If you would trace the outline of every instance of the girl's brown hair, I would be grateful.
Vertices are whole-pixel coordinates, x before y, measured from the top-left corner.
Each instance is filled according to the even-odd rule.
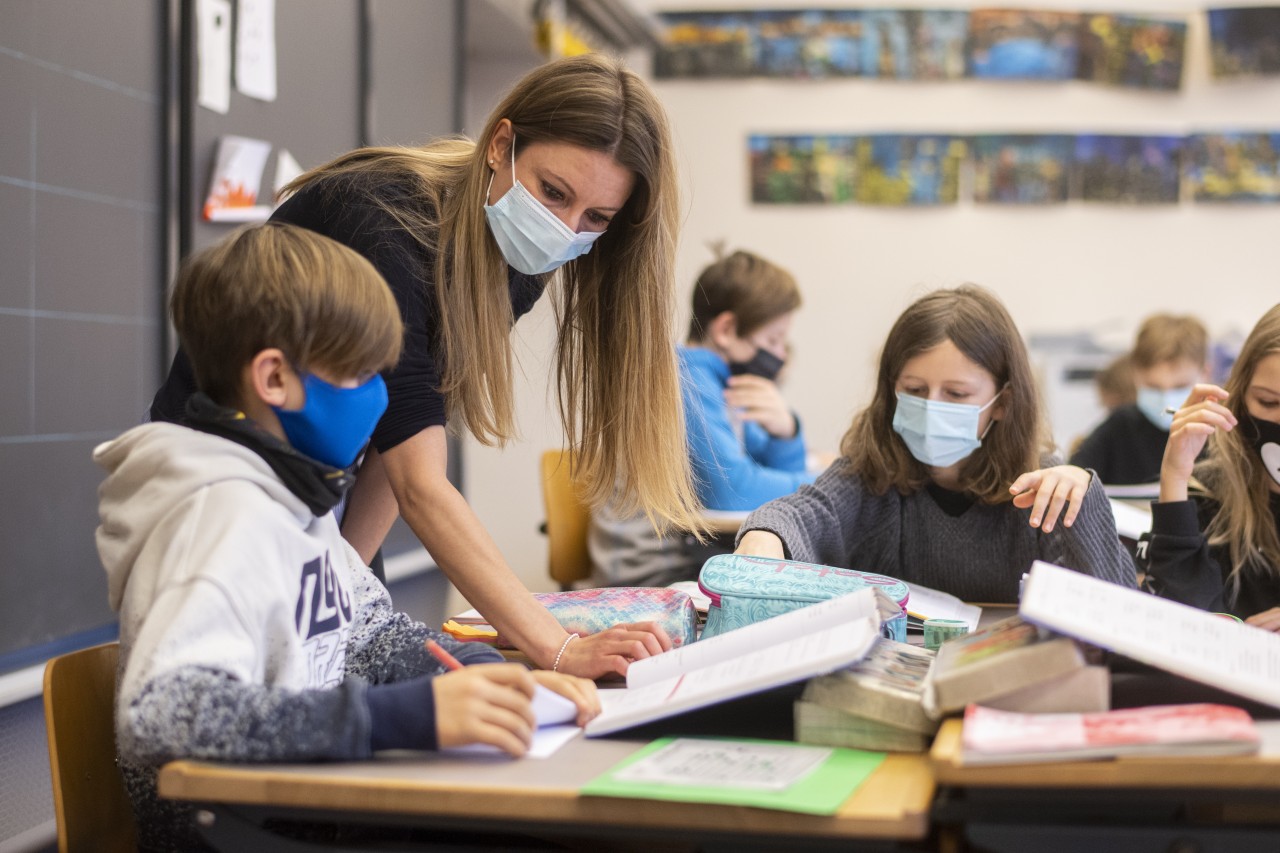
[[[219,404],[236,404],[242,368],[262,349],[278,347],[298,370],[318,367],[344,378],[393,366],[399,357],[403,332],[397,304],[381,276],[367,260],[345,245],[300,227],[277,222],[247,226],[188,258],[180,268],[170,300],[171,317],[184,350],[190,358],[199,388]]]
[[[703,341],[712,320],[727,310],[736,317],[736,335],[745,337],[777,318],[794,311],[801,306],[801,296],[794,278],[789,272],[763,258],[745,251],[736,251],[707,266],[700,274],[695,284],[692,297],[692,311],[688,339],[692,344]]]
[[[506,262],[488,230],[483,208],[490,176],[485,152],[501,119],[512,122],[517,156],[526,145],[555,141],[607,153],[635,176],[634,190],[591,252],[565,265],[550,279],[558,322],[556,354],[557,400],[568,443],[578,451],[574,475],[588,503],[599,507],[620,487],[617,506],[621,512],[642,508],[660,526],[697,527],[697,503],[687,458],[674,347],[674,260],[678,223],[678,190],[666,114],[646,83],[615,59],[592,53],[549,62],[526,75],[492,112],[476,143],[454,137],[419,148],[373,148],[354,151],[293,181],[287,193],[319,180],[347,176],[411,187],[430,209],[383,203],[386,213],[435,256],[435,267],[422,273],[433,284],[443,332],[437,356],[442,365],[441,387],[451,412],[481,443],[501,444],[515,436],[511,334],[513,319]]]
[[[896,403],[896,383],[907,362],[949,339],[969,359],[990,373],[1002,395],[997,405],[1003,407],[1003,418],[992,426],[979,448],[963,464],[960,476],[962,488],[988,504],[1010,500],[1008,486],[1021,474],[1041,466],[1041,456],[1053,448],[1023,340],[1003,304],[991,292],[970,283],[959,288],[934,291],[909,306],[893,325],[880,356],[873,401],[855,417],[840,446],[852,473],[858,474],[871,492],[882,495],[891,487],[906,495],[918,490],[928,481],[928,468],[914,458],[892,426]]]
[[[1207,526],[1205,533],[1210,545],[1227,545],[1231,566],[1228,582],[1229,597],[1234,598],[1238,590],[1240,572],[1246,568],[1276,577],[1280,572],[1280,541],[1270,507],[1270,476],[1265,470],[1253,445],[1253,432],[1246,403],[1246,393],[1259,363],[1265,357],[1280,352],[1280,305],[1276,305],[1260,319],[1244,343],[1225,386],[1229,396],[1225,403],[1238,420],[1240,426],[1230,431],[1217,430],[1208,440],[1208,458],[1196,466],[1195,491],[1210,496],[1221,504],[1218,513]]]

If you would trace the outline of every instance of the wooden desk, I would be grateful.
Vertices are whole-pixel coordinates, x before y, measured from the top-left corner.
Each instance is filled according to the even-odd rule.
[[[1114,760],[966,767],[959,762],[962,720],[952,719],[942,724],[929,758],[940,791],[933,816],[942,829],[943,850],[965,849],[967,844],[989,851],[1052,853],[1083,850],[1256,851],[1280,851],[1280,753],[1274,743],[1277,723],[1259,724],[1272,734],[1273,745],[1258,756],[1154,758],[1127,757]]]
[[[704,509],[699,516],[708,531],[718,536],[734,537],[750,513],[749,511],[710,510]]]
[[[270,816],[433,826],[458,830],[601,838],[652,850],[659,844],[713,843],[772,849],[901,849],[895,843],[922,840],[929,834],[934,785],[925,755],[891,755],[833,816],[815,816],[754,808],[578,796],[578,788],[642,746],[645,742],[579,738],[548,759],[516,761],[480,757],[462,758],[419,753],[394,754],[371,762],[300,765],[228,765],[188,761],[170,762],[159,774],[159,792],[164,797],[191,801],[214,814],[214,826],[205,830],[220,849],[266,849],[267,838],[255,826],[262,819]]]

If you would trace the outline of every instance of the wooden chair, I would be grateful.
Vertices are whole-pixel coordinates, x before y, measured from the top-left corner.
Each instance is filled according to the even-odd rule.
[[[110,643],[62,655],[48,662],[45,670],[43,694],[59,853],[136,851],[136,832],[132,808],[116,763],[114,715],[118,643]]]
[[[547,450],[541,456],[542,490],[546,520],[542,527],[548,541],[548,567],[551,578],[559,583],[562,589],[570,589],[574,582],[588,578],[592,572],[587,543],[590,514],[588,508],[581,502],[571,476],[575,459],[573,451]]]

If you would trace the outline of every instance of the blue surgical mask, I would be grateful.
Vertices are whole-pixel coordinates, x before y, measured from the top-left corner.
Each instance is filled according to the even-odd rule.
[[[1163,390],[1148,386],[1137,386],[1136,404],[1141,412],[1153,425],[1166,432],[1170,430],[1173,416],[1165,413],[1168,408],[1179,409],[1193,390],[1193,386],[1189,386]]]
[[[901,437],[914,457],[923,464],[934,467],[947,467],[966,458],[981,445],[982,437],[978,436],[979,415],[999,398],[1001,391],[983,406],[934,401],[910,395],[898,394],[892,427]]]
[[[550,272],[590,251],[592,245],[604,232],[574,232],[533,196],[515,176],[514,155],[515,141],[513,136],[511,145],[513,186],[494,204],[486,204],[484,208],[489,227],[507,263],[523,274],[536,275]],[[493,174],[488,187],[491,192]]]
[[[349,468],[369,440],[388,403],[388,394],[382,377],[377,375],[356,388],[339,388],[311,374],[305,374],[302,380],[305,397],[303,408],[291,411],[273,407],[289,442],[296,450],[313,459],[336,468]]]

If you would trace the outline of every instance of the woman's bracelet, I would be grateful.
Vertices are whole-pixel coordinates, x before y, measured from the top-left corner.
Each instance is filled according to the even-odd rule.
[[[579,638],[579,634],[575,633],[569,633],[566,637],[561,646],[553,664],[552,671],[557,673],[559,664],[568,645],[571,641]]]

